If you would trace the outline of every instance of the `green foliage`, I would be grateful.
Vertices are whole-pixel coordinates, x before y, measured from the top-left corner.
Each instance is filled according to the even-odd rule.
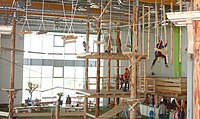
[[[63,92],[61,92],[59,93],[56,94],[61,98],[63,96]]]
[[[32,96],[33,92],[40,86],[37,84],[35,84],[31,82],[28,82],[28,88],[29,86],[28,92],[29,90],[30,97],[32,100]]]

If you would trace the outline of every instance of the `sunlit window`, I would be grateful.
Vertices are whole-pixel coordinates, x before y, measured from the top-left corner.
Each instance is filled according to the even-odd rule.
[[[28,86],[27,87],[28,82],[32,82],[39,85],[38,89],[33,94],[33,99],[40,99],[46,101],[45,97],[53,97],[57,96],[57,93],[62,92],[64,93],[63,100],[69,95],[73,97],[78,95],[74,91],[74,89],[83,89],[85,84],[85,59],[77,59],[77,54],[85,53],[84,47],[82,43],[86,38],[86,34],[74,34],[78,37],[76,42],[64,44],[62,39],[63,33],[50,33],[50,32],[44,35],[37,35],[34,33],[30,35],[30,34],[25,35],[24,40],[24,48],[25,52],[24,54],[23,87],[23,97],[22,102],[30,96],[27,90]],[[89,67],[89,76],[96,76],[96,60],[90,60]],[[93,40],[96,40],[96,35],[90,35],[90,41],[89,45],[90,47],[89,52],[96,52],[97,45],[93,43]],[[103,44],[101,49],[103,50]],[[101,76],[103,73],[101,71]],[[56,100],[58,99],[53,99]]]
[[[54,46],[57,47],[64,47],[64,40],[63,40],[61,35],[54,35]]]
[[[63,69],[64,71],[63,67],[53,67],[53,77],[56,78],[62,78],[63,76]]]

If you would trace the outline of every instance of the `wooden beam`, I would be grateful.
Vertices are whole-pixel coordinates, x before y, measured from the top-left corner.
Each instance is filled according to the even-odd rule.
[[[199,86],[200,84],[200,21],[198,20],[199,21],[195,21],[195,27],[194,25],[195,30],[194,47],[194,66],[193,64],[194,70],[194,85],[193,83],[194,87],[194,94],[193,92],[194,96],[193,98],[194,100],[194,111],[193,109],[194,117],[195,119],[199,119],[200,117],[200,90]],[[199,10],[199,8],[198,8],[200,5],[200,0],[194,0],[194,2],[195,10]]]
[[[51,117],[51,113],[15,113],[14,115],[17,117]],[[61,115],[59,116],[64,117],[68,117],[66,116],[73,117],[71,116],[76,117],[80,117],[81,116],[82,117],[83,116],[83,112],[64,112],[59,114]]]
[[[107,70],[107,79],[106,90],[109,91],[110,91],[110,83],[111,77],[110,79],[111,75],[111,59],[108,59]]]
[[[44,6],[44,10],[48,10],[59,11],[63,11],[63,7],[61,3],[55,3],[45,2]],[[44,3],[40,2],[36,2],[32,1],[31,4],[31,6],[27,8],[32,9],[42,9],[42,4]],[[1,0],[0,3],[0,5],[5,6],[7,6],[11,7],[13,3],[13,0]],[[70,5],[64,5],[65,9],[65,10],[70,11],[72,10],[72,6]],[[20,0],[15,0],[15,2],[22,1]]]
[[[147,55],[147,59],[149,59],[150,51],[150,34],[151,30],[150,32],[151,28],[150,30],[151,25],[150,27],[151,23],[150,25],[151,21],[151,17],[150,14],[151,16],[150,10],[150,6],[148,6],[148,48]]]
[[[59,99],[56,103],[56,115],[55,113],[56,119],[60,119],[60,108]]]
[[[65,15],[65,16],[62,14],[56,13],[58,14],[52,13],[44,13],[43,16],[44,14],[44,18],[66,18],[71,18],[71,15]],[[112,22],[127,23],[128,21],[127,19],[121,18],[112,18]],[[29,13],[28,11],[28,16],[37,17],[41,17],[42,13],[30,11]],[[88,16],[86,15],[76,15],[75,14],[74,19],[87,20]],[[25,14],[25,11],[16,11],[17,16],[25,16],[26,12]],[[0,14],[7,14],[8,11],[6,10],[0,10]],[[109,18],[104,18],[103,22],[107,20],[108,22]],[[9,11],[12,13],[15,11]],[[91,17],[89,18],[93,19],[95,18]]]
[[[97,59],[97,71],[96,75],[97,73],[96,84],[96,93],[99,93],[100,91],[100,59]],[[96,98],[96,102],[95,113],[95,117],[98,117],[100,113],[100,109],[99,105],[100,103],[100,99],[98,98]],[[101,41],[101,30],[100,25],[101,27],[101,23],[98,19],[97,24],[97,32],[98,30],[97,39],[99,41]],[[97,44],[97,55],[100,55],[100,44]]]
[[[159,3],[159,5],[162,1],[163,4],[170,5],[171,1],[173,4],[174,5],[176,5],[176,0],[138,0],[140,1],[138,2],[147,3],[155,4],[155,2],[156,1],[156,3]],[[132,1],[134,0],[130,0]]]
[[[112,5],[112,0],[109,0],[109,1],[103,10],[98,18],[98,20],[100,20],[102,16],[105,12],[107,8],[111,3]]]
[[[13,50],[11,54],[11,63],[12,61],[10,68],[11,66],[10,70],[11,68],[10,73],[10,89],[15,89],[15,58],[16,60],[15,55],[15,50]],[[14,107],[14,100],[15,96],[13,91],[10,91],[9,96],[9,118],[13,119],[11,118],[13,118],[14,109],[13,111]],[[15,16],[12,21],[13,28],[12,29],[12,35],[11,39],[12,37],[11,41],[12,45],[11,43],[11,49],[15,49],[16,47],[16,21]]]
[[[144,24],[145,20],[144,22],[145,18],[145,14],[144,16],[145,8],[143,3],[142,8],[142,17],[143,15],[142,20],[142,43],[141,41],[142,47],[141,46],[142,50],[141,48],[142,52],[143,56],[144,54],[144,41],[145,37],[144,39],[145,26]]]
[[[137,66],[135,62],[133,65],[134,66],[132,66],[130,71],[132,76],[131,77],[129,84],[131,85],[129,87],[130,91],[130,98],[137,98],[137,80],[136,82],[137,76]],[[136,1],[134,0],[133,3],[133,27],[132,31],[133,29],[133,38],[134,44],[132,44],[132,52],[134,55],[137,51],[137,44],[136,44],[138,39],[137,36],[136,31],[137,33],[137,16],[138,18],[137,11],[138,13],[137,8]],[[136,117],[136,111],[131,110],[130,113],[130,119],[135,119]],[[131,57],[134,59],[132,60],[136,60],[136,57],[135,56]]]
[[[90,52],[89,51],[89,39],[90,25],[90,20],[88,17],[87,21],[86,30],[86,47],[85,45],[86,53]],[[88,58],[86,58],[85,63],[85,89],[88,90],[89,88],[89,84],[88,71],[89,67],[88,69],[89,64],[88,66],[89,62]],[[84,118],[88,118],[86,116],[86,114],[88,110],[88,99],[85,95],[84,100]]]
[[[174,23],[170,22],[170,48],[171,46],[170,53],[170,62],[172,65],[173,61],[173,45],[174,47],[173,42],[173,34],[174,36],[173,31],[174,33],[173,28],[173,24]],[[172,13],[173,11],[173,5],[171,2],[171,6],[170,7]]]

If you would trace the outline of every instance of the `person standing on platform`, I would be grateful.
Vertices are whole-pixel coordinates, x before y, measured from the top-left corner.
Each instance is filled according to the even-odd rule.
[[[123,90],[124,79],[122,74],[120,77],[120,90]]]
[[[66,103],[67,105],[71,105],[71,97],[68,95],[66,99]]]
[[[116,43],[117,49],[117,53],[121,53],[122,52],[121,47],[121,42],[119,33],[117,33]]]
[[[129,69],[127,68],[125,68],[124,79],[125,80],[124,91],[130,90],[129,89],[129,80],[130,76]]]

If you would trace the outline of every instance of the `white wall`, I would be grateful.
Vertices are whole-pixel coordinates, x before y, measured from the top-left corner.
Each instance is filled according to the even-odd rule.
[[[2,50],[0,56],[0,88],[10,88],[10,67],[11,63],[9,62],[11,59],[11,52],[7,50],[8,51]],[[15,88],[17,89],[22,88],[23,80],[23,53],[17,52],[16,53],[16,59],[17,65],[15,65]],[[11,35],[6,35],[2,34],[1,37],[1,43],[2,47],[11,47]],[[23,36],[16,34],[16,49],[22,49],[24,48],[23,45],[24,44],[23,40]],[[4,92],[5,91],[0,91],[0,103],[8,103],[8,93]],[[15,101],[15,103],[21,103],[22,99],[22,91],[19,91],[16,96]],[[19,29],[18,27],[17,29]]]

